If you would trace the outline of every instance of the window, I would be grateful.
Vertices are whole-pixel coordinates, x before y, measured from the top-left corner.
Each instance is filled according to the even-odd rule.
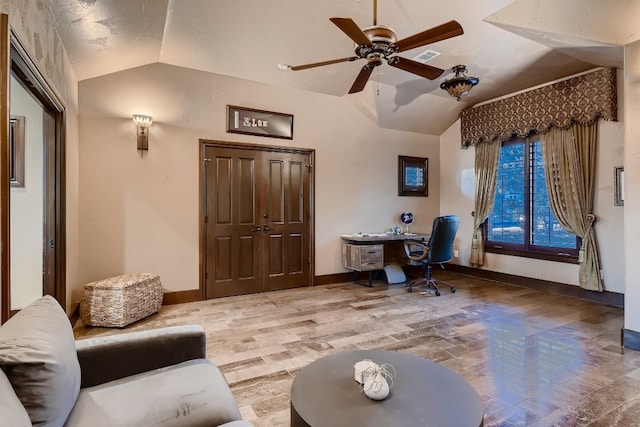
[[[572,262],[577,262],[579,239],[561,226],[550,208],[544,174],[544,165],[541,142],[537,134],[526,138],[514,138],[502,144],[500,153],[496,187],[496,193],[493,210],[485,224],[485,251],[490,252]]]

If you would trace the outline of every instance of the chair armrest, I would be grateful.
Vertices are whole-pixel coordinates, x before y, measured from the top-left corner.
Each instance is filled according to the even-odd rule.
[[[429,246],[423,242],[412,240],[404,240],[404,246],[405,254],[407,258],[413,261],[421,261],[428,257],[429,250]],[[421,252],[411,251],[411,246],[417,246],[421,248]]]
[[[76,341],[76,348],[81,370],[81,388],[89,387],[104,383],[109,381],[198,358],[206,358],[206,338],[203,328],[197,325],[186,325],[124,334],[112,336],[92,338]]]

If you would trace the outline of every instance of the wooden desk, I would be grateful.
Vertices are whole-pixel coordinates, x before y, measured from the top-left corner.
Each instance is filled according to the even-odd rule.
[[[355,244],[372,244],[398,241],[413,240],[424,241],[430,239],[430,234],[417,233],[405,234],[389,234],[385,233],[375,234],[361,234],[357,234],[345,235],[341,235],[341,238],[346,241]]]
[[[409,234],[400,234],[372,233],[370,234],[363,234],[341,235],[341,239],[345,242],[342,247],[343,263],[344,267],[353,271],[354,282],[360,284],[372,287],[372,281],[373,271],[383,269],[385,264],[384,245],[395,242],[401,242],[409,240],[427,241],[431,235],[421,233]],[[368,283],[358,281],[358,271],[369,271]]]

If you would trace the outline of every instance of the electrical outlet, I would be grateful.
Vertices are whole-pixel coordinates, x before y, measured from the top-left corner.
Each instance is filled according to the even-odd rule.
[[[454,258],[458,258],[458,250],[456,249],[454,249]]]

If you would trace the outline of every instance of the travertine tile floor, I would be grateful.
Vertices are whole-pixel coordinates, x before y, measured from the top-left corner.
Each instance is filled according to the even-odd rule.
[[[576,299],[447,272],[439,272],[435,275],[454,284],[459,290],[453,294],[444,289],[441,297],[406,292],[404,285],[377,284],[372,288],[346,283],[234,297],[162,307],[159,313],[123,329],[85,328],[79,321],[74,330],[78,339],[179,324],[201,324],[207,331],[208,357],[220,367],[230,385],[245,418],[259,427],[289,426],[289,393],[292,380],[300,369],[321,356],[345,350],[378,348],[412,353],[440,363],[459,373],[476,389],[485,406],[485,426],[640,426],[640,352],[622,349],[619,344],[624,310]]]

